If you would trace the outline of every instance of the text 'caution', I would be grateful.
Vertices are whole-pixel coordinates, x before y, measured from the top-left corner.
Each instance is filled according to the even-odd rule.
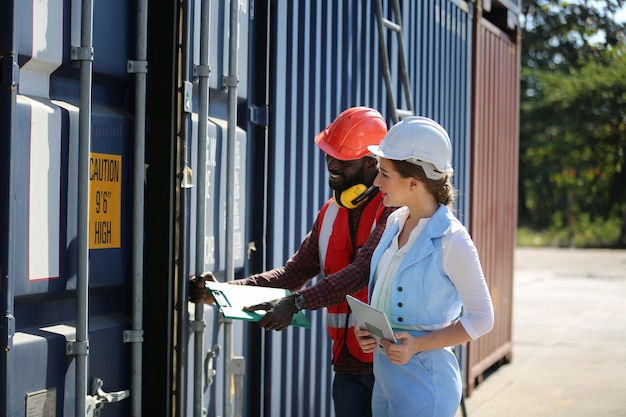
[[[121,155],[90,153],[90,170],[89,174],[90,182],[89,223],[89,249],[121,248],[121,223],[122,159]]]

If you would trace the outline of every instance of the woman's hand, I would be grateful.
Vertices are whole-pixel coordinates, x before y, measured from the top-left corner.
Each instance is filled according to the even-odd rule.
[[[370,353],[374,351],[377,345],[376,339],[370,335],[369,331],[359,328],[358,323],[354,328],[354,332],[359,345],[364,353]]]
[[[385,340],[381,340],[381,343],[385,349],[387,355],[392,363],[404,365],[408,362],[417,351],[415,346],[418,338],[413,336],[406,332],[400,332],[395,334],[397,342],[396,344],[391,341]]]

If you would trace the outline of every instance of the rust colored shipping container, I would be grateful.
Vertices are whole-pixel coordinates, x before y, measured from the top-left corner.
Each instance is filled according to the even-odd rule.
[[[491,292],[495,311],[495,323],[492,332],[469,344],[467,354],[467,397],[489,367],[511,360],[512,354],[512,317],[514,258],[517,213],[519,124],[520,44],[517,34],[512,35],[500,29],[476,13],[475,20],[472,123],[470,231],[478,249],[486,278]]]

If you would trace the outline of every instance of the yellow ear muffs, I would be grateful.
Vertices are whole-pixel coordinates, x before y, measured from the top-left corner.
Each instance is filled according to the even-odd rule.
[[[373,185],[369,188],[363,184],[357,184],[347,189],[342,191],[341,191],[338,196],[336,191],[333,192],[333,195],[335,202],[338,206],[350,209],[358,208],[361,204],[365,202],[368,198],[377,188]]]

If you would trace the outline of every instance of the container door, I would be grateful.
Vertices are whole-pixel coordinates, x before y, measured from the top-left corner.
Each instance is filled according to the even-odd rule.
[[[254,200],[267,198],[267,217],[265,229],[253,227],[254,242],[267,241],[264,249],[251,254],[251,273],[280,266],[294,253],[309,230],[320,207],[330,196],[324,155],[314,143],[314,136],[329,124],[341,111],[351,106],[364,105],[376,108],[390,121],[380,58],[375,8],[372,2],[320,2],[256,1],[251,32],[252,68],[261,70],[260,77],[250,77],[254,123],[268,125],[265,152],[267,160],[264,194],[257,194]],[[416,114],[435,118],[449,131],[453,141],[456,187],[460,190],[457,205],[462,220],[466,222],[468,183],[471,52],[471,4],[456,1],[432,0],[419,2],[401,1],[405,51]],[[248,398],[262,416],[312,415],[333,415],[331,389],[333,378],[329,340],[325,322],[325,311],[306,312],[314,326],[311,330],[291,329],[278,333],[263,333],[251,327],[248,334],[248,362],[261,363],[262,374],[248,367],[247,371],[250,387]],[[400,69],[396,63],[391,69],[394,86],[400,89]],[[391,2],[383,1],[384,15],[392,15]]]
[[[134,33],[124,24],[133,12],[125,1],[96,2],[93,36],[94,50],[92,83],[81,86],[77,62],[71,59],[72,45],[80,45],[80,14],[72,3],[57,0],[44,2],[5,1],[0,12],[3,20],[0,36],[7,49],[2,51],[3,78],[0,98],[2,109],[2,218],[2,303],[5,312],[3,334],[2,415],[74,415],[76,380],[76,358],[71,348],[76,336],[77,310],[77,246],[87,245],[89,251],[88,348],[87,392],[91,396],[93,382],[101,379],[103,391],[114,392],[129,390],[130,351],[124,339],[130,312],[131,209],[133,202],[131,193],[132,121],[129,106],[131,78],[125,70]],[[79,202],[77,194],[79,103],[80,88],[92,89],[92,103],[88,201]],[[76,230],[79,205],[88,205],[89,231],[83,236]],[[109,412],[123,414],[128,411],[128,402],[121,401],[108,405]]]

